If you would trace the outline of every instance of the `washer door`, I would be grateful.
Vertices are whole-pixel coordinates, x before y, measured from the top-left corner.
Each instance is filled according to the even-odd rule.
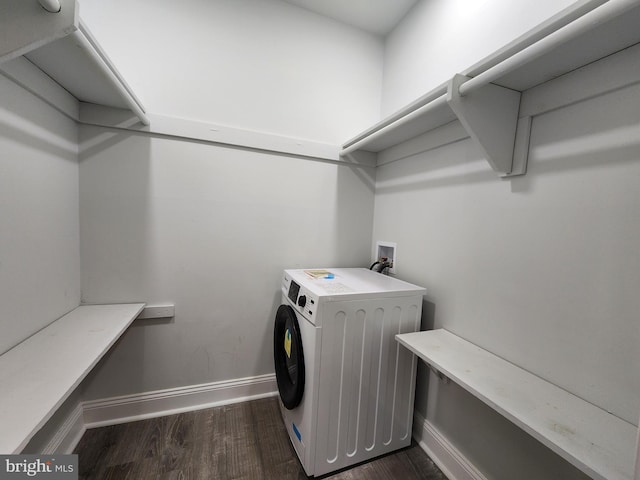
[[[278,388],[281,399],[285,407],[290,410],[296,407],[300,404],[304,392],[305,376],[305,370],[303,350],[300,328],[296,313],[290,305],[281,305],[278,309],[275,320],[274,333],[274,354],[275,370]]]

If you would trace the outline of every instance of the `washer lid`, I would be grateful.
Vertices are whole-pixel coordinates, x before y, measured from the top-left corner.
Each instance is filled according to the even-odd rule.
[[[285,277],[287,275],[297,283],[312,292],[319,297],[326,297],[326,301],[350,299],[356,299],[362,297],[383,296],[388,297],[401,296],[424,295],[427,291],[422,287],[385,275],[363,268],[327,268],[325,269],[305,269],[285,270]]]

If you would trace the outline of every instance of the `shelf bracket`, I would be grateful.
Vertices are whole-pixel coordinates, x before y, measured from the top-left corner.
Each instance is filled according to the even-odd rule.
[[[476,145],[480,148],[493,170],[504,176],[512,175],[513,168],[514,150],[520,101],[520,92],[493,84],[489,84],[464,96],[460,95],[459,86],[470,78],[462,75],[455,75],[448,84],[447,97],[447,102]]]

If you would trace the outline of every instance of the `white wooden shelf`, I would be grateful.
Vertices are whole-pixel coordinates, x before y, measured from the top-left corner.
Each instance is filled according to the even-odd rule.
[[[437,330],[396,335],[397,341],[415,354],[436,370],[458,384],[594,479],[609,480],[631,480],[633,475],[637,430],[635,426],[580,398],[552,384],[445,330]]]
[[[38,0],[6,0],[0,8],[0,59],[0,73],[15,81],[77,121],[81,104],[96,104],[129,111],[143,124],[148,125],[149,121],[141,103],[79,17],[77,0],[60,0],[62,9],[57,13],[48,12],[39,5]],[[38,69],[59,85],[61,89],[41,88],[46,82],[38,77]]]
[[[80,306],[0,356],[0,454],[19,453],[38,430],[42,427],[134,320],[144,307],[143,303],[134,304],[88,305]]]
[[[640,0],[588,0],[574,5],[458,75],[454,75],[451,81],[440,86],[343,144],[341,155],[346,156],[358,150],[379,153],[408,140],[436,129],[458,119],[471,138],[482,151],[493,170],[502,176],[523,175],[526,171],[526,154],[529,138],[530,118],[519,117],[519,100],[522,92],[603,58],[640,42]]]

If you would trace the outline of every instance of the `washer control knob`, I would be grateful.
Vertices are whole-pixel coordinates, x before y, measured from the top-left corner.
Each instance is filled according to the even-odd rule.
[[[307,299],[305,295],[301,295],[298,299],[298,301],[297,302],[300,307],[305,307]]]

